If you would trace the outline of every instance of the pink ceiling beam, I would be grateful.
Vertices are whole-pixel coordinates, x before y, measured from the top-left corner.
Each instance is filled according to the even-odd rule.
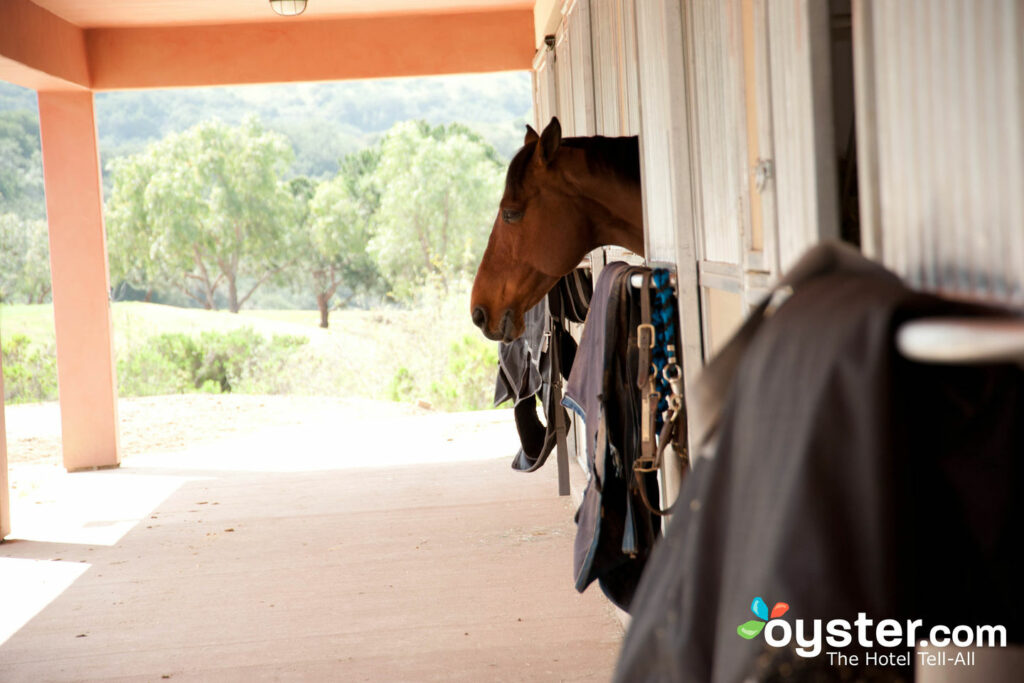
[[[40,90],[79,90],[89,87],[89,74],[83,30],[26,0],[1,0],[0,5],[0,79],[29,88]]]
[[[91,29],[85,33],[93,89],[100,90],[221,85],[251,83],[337,80],[529,69],[534,51],[532,10],[525,8],[464,13],[411,14],[300,22],[283,21],[217,26],[186,26]]]

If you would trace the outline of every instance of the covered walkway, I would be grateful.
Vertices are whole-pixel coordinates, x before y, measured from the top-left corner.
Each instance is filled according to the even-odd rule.
[[[326,411],[299,424],[276,426],[174,452],[132,455],[117,469],[68,475],[56,463],[15,465],[14,529],[10,540],[0,546],[0,659],[3,681],[162,680],[607,680],[614,664],[622,627],[596,587],[579,596],[571,584],[572,501],[558,496],[555,467],[527,475],[511,471],[508,456],[516,441],[508,412],[413,416],[339,414]]]
[[[63,462],[68,471],[116,467],[122,458],[118,432],[116,369],[113,357],[106,240],[94,97],[98,91],[379,78],[529,69],[536,44],[533,0],[319,0],[298,17],[277,16],[265,0],[222,0],[217,2],[122,0],[84,3],[67,0],[5,0],[0,3],[0,79],[37,91],[48,226],[61,410]],[[0,491],[0,539],[7,531],[6,491]],[[0,471],[6,461],[0,448]]]

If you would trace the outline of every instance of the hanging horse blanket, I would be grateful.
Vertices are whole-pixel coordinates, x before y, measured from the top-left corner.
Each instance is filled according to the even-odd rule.
[[[554,410],[561,410],[561,379],[568,376],[576,351],[576,342],[566,330],[565,322],[583,322],[589,306],[592,287],[589,274],[580,268],[561,279],[547,296],[524,315],[525,329],[523,335],[511,343],[499,343],[499,367],[495,392],[494,406],[514,399],[514,416],[520,440],[520,448],[513,460],[512,469],[529,472],[540,468],[556,445],[558,420]],[[543,424],[537,414],[536,398],[539,394],[546,420]]]
[[[630,276],[648,269],[617,262],[609,264],[602,270],[595,286],[589,314],[566,390],[564,404],[573,409],[585,422],[588,469],[588,480],[582,503],[576,515],[577,531],[574,548],[575,587],[581,592],[596,579],[604,593],[619,607],[628,610],[646,561],[660,531],[660,522],[643,503],[636,485],[646,485],[649,500],[657,500],[657,480],[652,476],[637,484],[633,476],[633,464],[640,452],[640,400],[637,385],[637,326],[640,314],[639,295],[650,296],[650,291],[632,292]]]
[[[615,681],[714,681],[777,680],[786,669],[797,680],[853,680],[911,678],[911,670],[841,671],[824,654],[804,659],[789,648],[769,648],[763,636],[740,637],[737,627],[754,618],[750,607],[754,598],[789,604],[786,620],[853,619],[862,611],[871,619],[923,619],[925,629],[933,625],[1005,625],[1011,642],[1024,640],[1021,533],[1024,528],[1024,375],[1017,366],[935,366],[909,362],[896,351],[893,334],[902,322],[922,316],[993,315],[993,310],[951,302],[909,290],[897,277],[846,248],[828,245],[812,249],[750,318],[699,379],[690,424],[712,448],[711,457],[698,460],[683,487],[678,512],[654,552],[633,603],[633,619],[622,649]]]

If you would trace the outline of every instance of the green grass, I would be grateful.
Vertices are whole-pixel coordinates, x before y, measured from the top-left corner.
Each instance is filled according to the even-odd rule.
[[[238,315],[223,311],[209,311],[138,302],[120,302],[112,304],[112,320],[115,348],[130,347],[137,337],[169,333],[197,334],[205,331],[226,332],[247,327],[264,334],[297,334],[307,336],[325,332],[319,329],[319,313],[315,311],[284,310],[280,311],[244,311]],[[16,334],[23,334],[38,343],[52,342],[55,337],[52,304],[34,305],[0,305],[0,338],[7,339]],[[345,312],[334,312],[331,319],[344,317]]]
[[[238,314],[243,317],[281,322],[319,329],[320,317],[319,312],[315,310],[243,310]],[[333,322],[336,316],[344,317],[352,311],[345,312],[332,312],[329,320]]]
[[[0,337],[7,340],[14,334],[22,334],[36,341],[52,341],[54,337],[54,325],[52,305],[48,304],[39,305],[19,304],[17,305],[0,305]]]
[[[121,369],[138,375],[118,380],[123,388],[145,394],[182,392],[182,381],[161,380],[176,371],[154,356],[153,347],[163,335],[184,335],[198,339],[205,335],[228,335],[249,329],[268,340],[283,336],[306,338],[309,342],[257,361],[257,371],[233,385],[232,391],[268,393],[364,397],[405,401],[425,399],[437,408],[455,410],[488,407],[493,388],[497,346],[483,339],[464,313],[466,293],[443,297],[437,294],[412,310],[393,309],[332,311],[329,330],[320,329],[318,311],[284,310],[244,311],[239,314],[134,302],[112,303],[112,321],[115,353]],[[0,337],[7,345],[18,334],[31,340],[30,351],[43,358],[54,356],[55,340],[52,305],[0,305]],[[23,400],[37,400],[50,389],[45,381],[42,388],[28,392]],[[32,370],[22,369],[23,377]]]

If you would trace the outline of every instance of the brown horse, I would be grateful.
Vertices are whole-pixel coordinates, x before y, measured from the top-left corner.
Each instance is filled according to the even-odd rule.
[[[504,194],[473,287],[470,306],[473,321],[489,339],[510,342],[523,333],[525,312],[539,302],[561,277],[572,271],[591,250],[603,245],[618,245],[644,255],[638,138],[561,138],[561,127],[554,117],[540,136],[528,125],[524,144],[509,164]]]

